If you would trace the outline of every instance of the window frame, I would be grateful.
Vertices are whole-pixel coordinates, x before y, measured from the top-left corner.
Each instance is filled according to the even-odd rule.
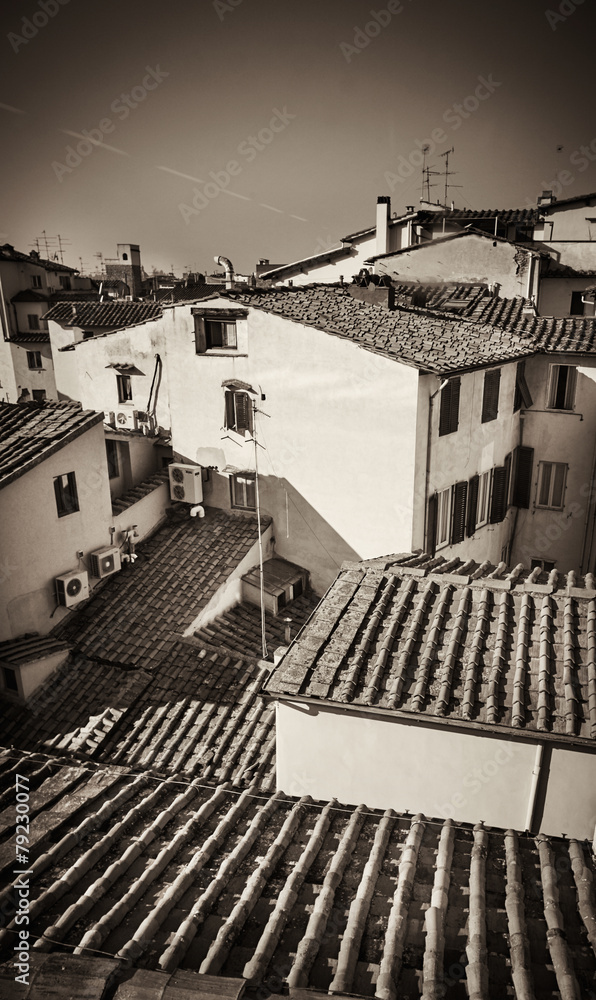
[[[39,332],[41,328],[40,327],[40,318],[38,314],[34,313],[35,314],[27,314],[28,328],[30,331]]]
[[[46,389],[32,389],[32,397],[33,401],[38,402],[45,402],[47,397]]]
[[[478,474],[479,478],[478,486],[476,518],[475,529],[482,527],[489,523],[491,506],[492,488],[492,469],[490,469]]]
[[[62,290],[67,291],[72,290],[71,279],[70,275],[59,275],[59,283]]]
[[[453,498],[453,487],[451,486],[436,493],[437,501],[435,539],[435,551],[445,547],[451,543],[451,529]],[[440,536],[440,530],[443,523],[445,530],[445,536],[442,540]]]
[[[501,368],[485,370],[483,385],[483,392],[481,416],[481,422],[486,423],[497,419],[499,410],[499,404],[501,373]]]
[[[224,428],[229,431],[245,436],[247,432],[252,436],[253,428],[252,399],[249,392],[242,389],[226,388],[224,392],[224,401],[225,405],[224,414]],[[238,402],[240,397],[244,397],[246,401],[246,410],[244,415],[246,419],[238,419]]]
[[[535,505],[537,509],[564,511],[567,480],[567,476],[569,467],[567,463],[561,463],[546,461],[539,461],[538,466],[538,473],[536,486]],[[556,469],[563,469],[562,483],[560,485],[560,497],[561,501],[560,505],[553,503],[557,474]],[[548,495],[547,499],[549,502],[540,502],[540,499],[544,484],[544,480],[546,467],[550,468],[548,485],[547,488]]]
[[[43,362],[42,355],[41,351],[34,351],[26,350],[27,357],[27,361],[29,370],[43,370]],[[32,365],[32,359],[34,363]]]
[[[577,382],[577,366],[557,363],[549,365],[549,375],[547,389],[547,393],[546,408],[558,412],[572,412],[575,408],[575,398]],[[568,372],[564,393],[563,405],[556,405],[559,396],[561,391],[559,384],[560,375],[564,369]]]
[[[253,472],[241,472],[230,475],[230,491],[232,508],[252,511],[256,511],[256,474]],[[253,500],[252,506],[248,501],[249,497],[249,489],[247,488],[252,482]],[[237,492],[238,486],[242,486],[243,497],[239,497]]]
[[[31,288],[43,288],[42,281],[42,276],[34,273],[31,277]]]
[[[199,355],[210,354],[239,354],[239,348],[240,332],[238,328],[238,321],[248,318],[248,310],[242,309],[207,309],[198,307],[192,311],[194,322],[195,353]],[[226,342],[227,338],[226,327],[230,328],[229,334],[230,341]],[[221,328],[219,338],[216,333],[216,326]],[[221,339],[221,343],[213,342]]]
[[[61,518],[80,511],[76,481],[76,473],[73,471],[53,478],[54,484],[54,490],[58,517]]]
[[[120,459],[118,442],[110,438],[105,438],[106,452],[106,456],[109,480],[120,478]]]
[[[117,373],[116,376],[117,384],[118,400],[119,404],[132,403],[133,400],[131,376],[127,374]]]

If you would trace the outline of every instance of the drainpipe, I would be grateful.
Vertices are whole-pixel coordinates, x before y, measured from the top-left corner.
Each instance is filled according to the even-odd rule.
[[[215,256],[214,259],[217,264],[225,268],[225,277],[226,289],[232,289],[234,286],[234,269],[230,260],[224,256]]]
[[[529,832],[531,831],[536,804],[537,794],[542,766],[543,750],[544,748],[542,744],[538,744],[536,748],[534,767],[532,773],[532,778],[529,796],[525,826],[525,830]]]
[[[587,512],[584,529],[580,567],[580,573],[583,574],[589,570],[589,564],[594,538],[594,531],[596,520],[596,505],[593,509],[591,520],[589,516],[590,507],[594,502],[594,482],[596,474],[596,442],[593,451],[592,465],[589,484],[590,490],[588,495]],[[591,523],[590,539],[588,544],[588,533],[590,519]]]

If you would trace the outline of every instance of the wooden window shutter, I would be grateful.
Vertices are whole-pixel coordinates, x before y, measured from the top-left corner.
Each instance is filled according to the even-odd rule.
[[[234,397],[234,393],[230,391],[225,391],[225,403],[224,426],[227,429],[235,429],[235,416]]]
[[[512,488],[511,505],[521,508],[529,508],[531,491],[534,449],[526,446],[519,446],[513,451],[512,464]]]
[[[203,353],[207,350],[206,341],[206,330],[204,317],[199,316],[194,316],[195,326],[195,345],[197,354]]]
[[[512,453],[508,453],[505,457],[504,461],[505,475],[505,485],[504,489],[505,501],[505,512],[510,505],[511,481]]]
[[[469,480],[468,489],[467,520],[467,535],[472,536],[475,531],[477,516],[479,485],[479,476],[475,475]]]
[[[492,489],[489,522],[492,524],[500,522],[504,519],[506,510],[506,483],[507,475],[505,466],[501,466],[493,468],[492,481]]]
[[[434,557],[436,548],[437,509],[438,505],[437,494],[435,493],[428,499],[427,518],[427,524],[425,546],[427,553]]]
[[[455,484],[453,494],[453,504],[451,534],[451,543],[455,544],[464,540],[465,535],[466,513],[466,506],[468,487],[466,480]]]
[[[501,369],[498,369],[485,372],[481,422],[484,423],[496,419],[498,412],[499,393],[501,373]]]
[[[251,430],[252,420],[250,398],[246,392],[235,392],[236,414],[236,430],[240,432]]]
[[[440,403],[439,437],[456,431],[458,427],[459,411],[460,383],[460,377],[450,379],[445,387],[441,392]]]
[[[525,361],[522,361],[517,364],[516,371],[516,379],[513,410],[516,412],[523,406],[526,408],[532,407],[533,402],[525,377]]]

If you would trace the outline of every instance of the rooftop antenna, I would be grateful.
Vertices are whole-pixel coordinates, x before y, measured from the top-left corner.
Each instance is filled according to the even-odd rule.
[[[447,209],[448,189],[451,188],[462,188],[463,185],[450,184],[448,180],[449,176],[453,175],[458,172],[450,171],[448,167],[450,154],[454,153],[454,147],[452,147],[439,155],[445,158],[444,179],[445,177],[444,188],[444,208]]]
[[[430,176],[439,173],[426,166],[426,156],[430,148],[428,144],[427,144],[422,147],[423,157],[422,174],[421,201],[425,201],[430,202],[430,188],[436,186],[435,184],[430,182]],[[426,186],[426,200],[424,196],[425,190]]]

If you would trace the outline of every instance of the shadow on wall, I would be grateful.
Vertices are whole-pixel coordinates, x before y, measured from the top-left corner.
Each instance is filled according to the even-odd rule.
[[[271,515],[274,520],[275,550],[278,555],[309,570],[312,589],[319,597],[327,590],[336,577],[344,560],[357,560],[362,557],[342,537],[292,485],[287,479],[270,476],[259,476],[262,513]]]

